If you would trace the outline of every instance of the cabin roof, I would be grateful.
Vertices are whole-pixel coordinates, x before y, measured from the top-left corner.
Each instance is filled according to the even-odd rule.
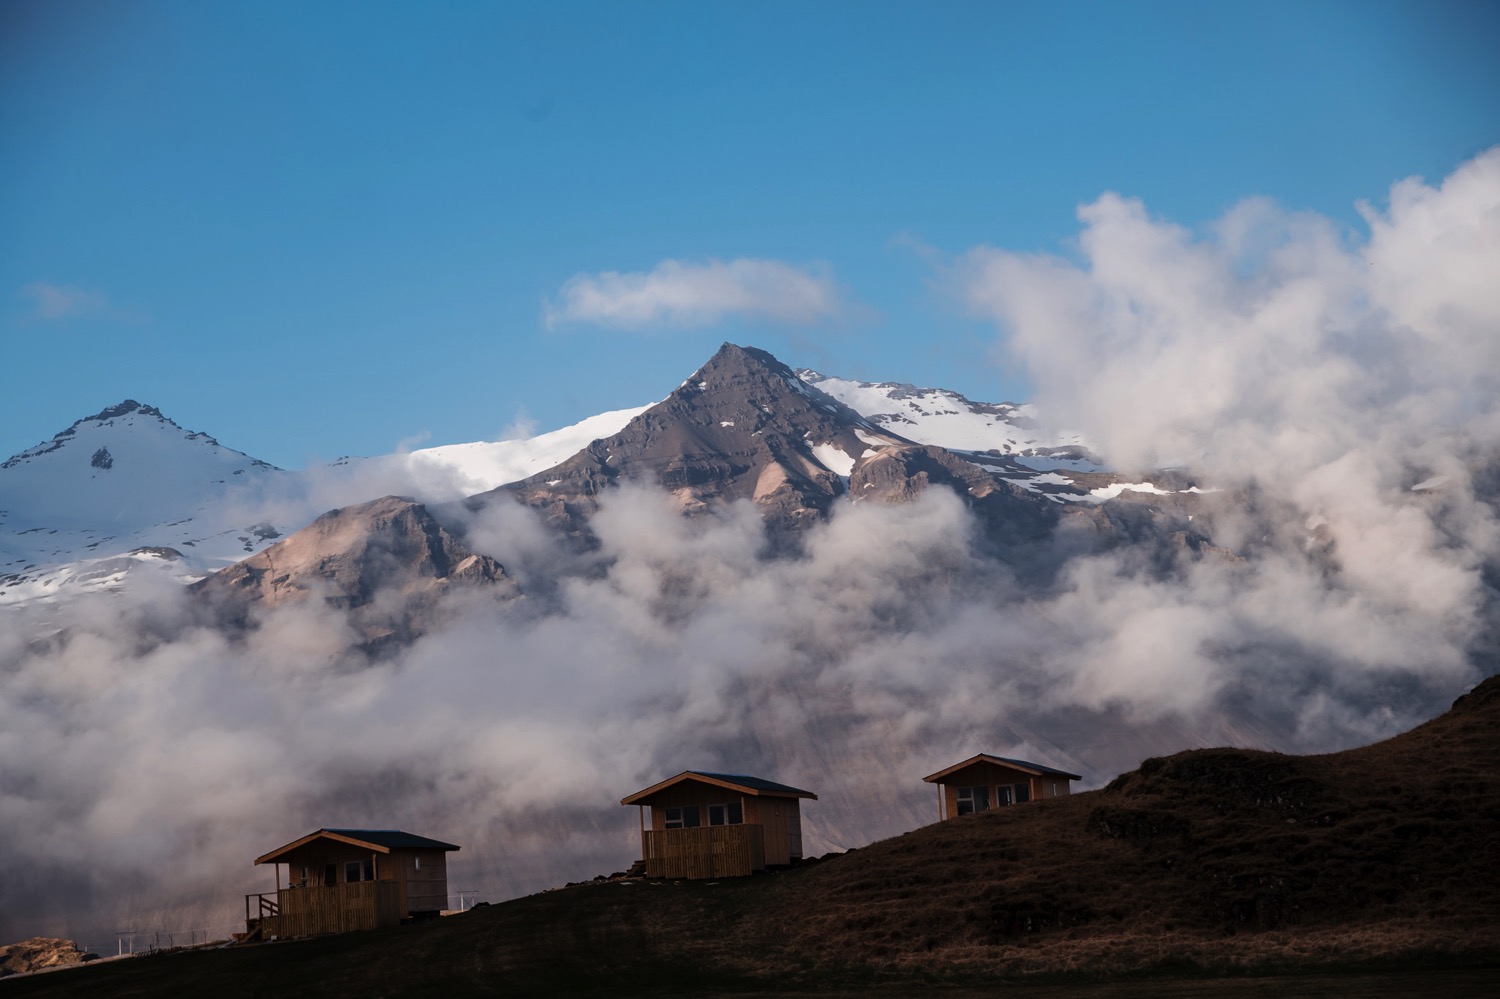
[[[366,848],[378,853],[388,853],[396,849],[421,849],[451,851],[460,850],[459,846],[398,830],[329,829],[324,828],[293,841],[256,859],[255,864],[276,862],[297,849],[317,839],[326,839]]]
[[[977,763],[987,762],[1012,768],[1035,775],[1048,775],[1064,777],[1070,780],[1081,780],[1083,776],[1028,761],[1007,758],[981,753],[922,779],[926,782],[941,782],[943,778]]]
[[[753,796],[804,798],[816,800],[817,796],[811,792],[750,775],[694,771],[685,771],[680,774],[651,786],[622,799],[621,805],[649,803],[644,800],[659,792],[683,782],[698,782],[738,791]]]

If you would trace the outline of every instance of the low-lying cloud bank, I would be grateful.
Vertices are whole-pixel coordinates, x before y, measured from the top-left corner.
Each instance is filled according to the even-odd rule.
[[[271,886],[252,858],[319,826],[398,827],[460,843],[449,885],[498,898],[622,868],[639,854],[635,817],[619,798],[685,768],[756,772],[817,791],[804,813],[809,852],[859,845],[936,818],[926,774],[980,750],[1035,759],[1104,781],[1148,755],[1225,742],[1297,752],[1331,750],[1392,734],[1435,714],[1493,664],[1496,604],[1484,574],[1500,563],[1496,524],[1495,304],[1472,279],[1473,256],[1495,246],[1498,154],[1485,154],[1437,188],[1403,183],[1365,241],[1256,202],[1199,239],[1112,195],[1085,209],[1080,263],[977,250],[967,260],[971,301],[1000,319],[1037,374],[1049,410],[1087,431],[1116,464],[1188,460],[1223,491],[1204,495],[1194,521],[1218,545],[1165,566],[1130,546],[1073,557],[1044,591],[1025,587],[972,540],[980,529],[959,498],[932,489],[910,505],[843,504],[797,556],[765,561],[763,523],[748,504],[687,522],[668,498],[642,486],[608,495],[595,521],[599,551],[572,554],[524,508],[495,505],[463,524],[470,546],[502,560],[529,596],[502,607],[475,595],[451,595],[444,624],[393,659],[371,663],[346,651],[353,639],[340,611],[300,605],[270,614],[239,643],[210,627],[179,588],[145,577],[122,593],[12,609],[0,634],[0,870],[0,941],[48,932],[106,947],[119,928],[229,931],[242,911],[241,894]]]

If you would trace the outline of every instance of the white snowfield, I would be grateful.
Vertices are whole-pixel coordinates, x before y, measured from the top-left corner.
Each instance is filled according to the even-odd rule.
[[[448,445],[368,458],[344,458],[332,465],[350,478],[407,476],[426,484],[425,499],[457,499],[530,477],[569,458],[595,440],[615,434],[650,406],[642,406],[602,413],[563,428],[529,438]],[[434,487],[447,495],[432,495]],[[363,496],[357,502],[373,497]]]
[[[826,443],[812,444],[811,449],[814,456],[822,465],[843,479],[848,479],[855,464],[855,459],[835,445]]]
[[[864,416],[871,423],[915,441],[957,451],[995,451],[1020,456],[1033,451],[1063,448],[1085,450],[1084,442],[1077,433],[1045,431],[1038,426],[1035,407],[1028,405],[974,403],[960,394],[940,389],[919,389],[896,383],[874,383],[851,381],[804,369],[798,372],[802,379]]]

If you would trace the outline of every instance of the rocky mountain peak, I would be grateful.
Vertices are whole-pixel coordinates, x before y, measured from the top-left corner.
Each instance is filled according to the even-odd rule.
[[[126,399],[122,403],[109,407],[94,415],[82,419],[77,423],[100,421],[105,421],[126,415],[133,412],[138,412],[144,416],[154,416],[166,419],[158,408],[148,405],[144,405],[132,399]]]
[[[595,510],[599,492],[622,481],[641,480],[666,488],[688,514],[722,502],[748,498],[763,510],[774,533],[825,516],[832,500],[847,493],[845,478],[858,458],[872,447],[912,443],[873,425],[843,403],[801,381],[793,370],[765,351],[728,343],[664,400],[632,420],[620,433],[595,441],[571,459],[530,478],[473,499],[479,505],[505,494],[546,512],[553,521],[575,529]]]

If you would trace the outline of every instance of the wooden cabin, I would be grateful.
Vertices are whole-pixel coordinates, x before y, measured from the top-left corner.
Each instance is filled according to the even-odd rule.
[[[799,800],[817,798],[810,792],[754,776],[687,771],[626,797],[620,804],[639,806],[643,858],[646,876],[689,879],[743,876],[770,866],[785,866],[803,858]]]
[[[924,778],[925,782],[938,784],[939,791],[940,819],[1031,801],[1069,795],[1071,781],[1080,780],[1082,776],[1031,762],[981,753]]]
[[[321,829],[255,859],[255,865],[272,864],[276,875],[276,892],[246,895],[247,939],[301,937],[396,925],[404,920],[438,915],[448,904],[446,853],[461,849],[456,845],[396,830]]]

